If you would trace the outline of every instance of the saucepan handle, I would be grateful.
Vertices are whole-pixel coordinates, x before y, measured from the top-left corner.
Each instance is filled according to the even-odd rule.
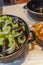
[[[36,36],[35,35],[34,31],[30,30],[30,33],[32,33],[32,37],[28,40],[28,43],[35,41]]]
[[[23,9],[27,9],[27,5],[24,5]]]

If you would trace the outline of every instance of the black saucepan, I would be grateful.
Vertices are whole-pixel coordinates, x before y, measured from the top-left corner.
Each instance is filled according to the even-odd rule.
[[[24,9],[27,9],[28,15],[30,13],[38,17],[43,18],[43,0],[31,0],[31,1],[27,3],[24,7]]]
[[[27,39],[24,45],[20,46],[22,47],[18,49],[18,50],[11,54],[7,56],[1,57],[0,58],[0,62],[9,62],[15,59],[20,56],[23,52],[26,45],[27,44],[35,40],[35,36],[34,32],[30,30],[26,22],[22,19],[16,16],[10,15],[6,15],[12,17],[13,21],[15,18],[18,18],[19,21],[17,22],[21,21],[19,22],[24,22],[26,29],[26,37]],[[29,39],[30,35],[29,37],[30,33],[32,33],[32,35],[31,39]],[[4,16],[2,15],[0,15],[0,16]]]

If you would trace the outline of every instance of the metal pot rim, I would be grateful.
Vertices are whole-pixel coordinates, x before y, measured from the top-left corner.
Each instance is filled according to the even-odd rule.
[[[32,1],[29,2],[25,5],[27,10],[28,10],[32,13],[40,15],[43,15],[43,13],[40,13],[33,11],[26,6]]]

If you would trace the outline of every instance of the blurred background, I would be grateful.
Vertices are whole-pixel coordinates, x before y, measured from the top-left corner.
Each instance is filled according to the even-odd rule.
[[[30,0],[0,0],[0,5],[5,5],[16,4],[25,3],[29,1]]]

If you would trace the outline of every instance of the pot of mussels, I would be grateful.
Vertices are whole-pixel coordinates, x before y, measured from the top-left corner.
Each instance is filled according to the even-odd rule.
[[[19,17],[11,15],[0,15],[0,62],[9,62],[15,59],[20,56],[23,52],[26,45],[27,44],[35,40],[35,36],[34,32],[30,30],[27,24],[24,20]],[[29,40],[30,35],[29,37],[30,33],[32,33],[32,36]]]

